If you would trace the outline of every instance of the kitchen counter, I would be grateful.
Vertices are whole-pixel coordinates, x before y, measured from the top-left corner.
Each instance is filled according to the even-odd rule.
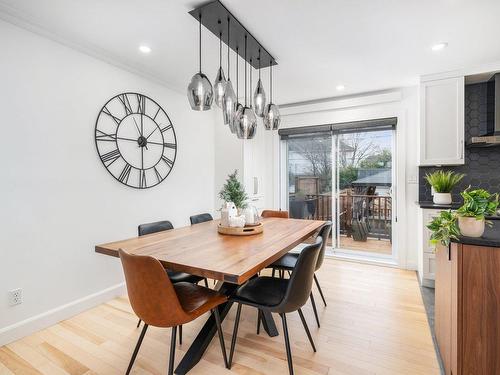
[[[489,220],[492,220],[493,226],[491,227],[487,226],[484,233],[482,237],[477,238],[461,236],[458,240],[452,240],[452,242],[464,244],[466,245],[481,246],[500,248],[500,221],[498,217],[493,218],[489,218]]]
[[[451,209],[455,209],[459,208],[462,204],[463,203],[457,202],[452,202],[451,204],[445,205],[440,205],[436,204],[431,201],[418,201],[420,202],[415,202],[421,207],[419,208],[430,209],[441,209],[446,210]]]

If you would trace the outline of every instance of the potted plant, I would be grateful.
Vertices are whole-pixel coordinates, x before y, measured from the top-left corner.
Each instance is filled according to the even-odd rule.
[[[490,216],[495,214],[499,204],[499,198],[498,194],[492,194],[483,189],[469,190],[470,186],[460,194],[464,200],[463,205],[457,210],[458,218],[458,224],[460,231],[463,236],[474,237],[481,237],[485,229],[485,224],[491,225],[491,222],[485,220],[485,216]]]
[[[460,174],[450,171],[438,170],[430,174],[426,174],[425,178],[432,188],[434,192],[433,197],[433,203],[438,204],[444,205],[452,203],[452,199],[451,192],[454,186],[458,184],[462,179],[466,175]]]
[[[243,185],[238,179],[237,175],[238,173],[236,169],[232,174],[229,174],[228,179],[219,193],[219,198],[226,202],[233,202],[240,212],[247,207],[247,200],[248,198]]]
[[[440,243],[445,246],[449,246],[451,239],[457,239],[460,234],[459,228],[457,224],[457,215],[449,210],[447,211],[443,211],[428,224],[427,227],[431,232],[430,242],[436,245],[436,244]]]

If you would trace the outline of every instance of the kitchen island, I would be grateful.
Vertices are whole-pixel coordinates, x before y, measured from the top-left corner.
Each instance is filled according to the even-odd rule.
[[[452,243],[450,247],[438,246],[436,250],[435,310],[435,332],[446,375],[487,375],[500,374],[500,221],[495,220],[493,226],[487,229],[481,238],[462,237]]]

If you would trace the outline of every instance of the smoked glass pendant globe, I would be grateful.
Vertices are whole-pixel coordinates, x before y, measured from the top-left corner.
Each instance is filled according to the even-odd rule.
[[[260,117],[263,117],[266,105],[266,96],[262,83],[261,79],[259,78],[254,94],[254,98],[253,96],[254,102],[255,114]]]
[[[279,128],[281,119],[278,106],[272,103],[271,103],[266,106],[264,113],[263,122],[266,130],[276,130]]]
[[[224,124],[231,125],[232,120],[236,111],[237,100],[232,84],[229,79],[226,84],[222,102],[222,106],[223,118]]]
[[[213,100],[213,90],[212,85],[206,75],[201,72],[194,74],[188,86],[187,90],[187,94],[190,105],[193,110],[200,111],[210,110]]]
[[[251,139],[255,136],[257,127],[257,119],[253,108],[244,106],[236,119],[236,125],[237,137],[240,139]]]
[[[227,82],[222,67],[219,67],[214,83],[214,100],[216,105],[220,108],[222,108],[222,104],[224,96],[225,89]]]

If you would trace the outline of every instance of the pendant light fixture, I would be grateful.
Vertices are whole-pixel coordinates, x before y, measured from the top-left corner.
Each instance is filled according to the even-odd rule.
[[[238,115],[236,124],[237,126],[237,134],[238,138],[243,139],[251,139],[255,136],[257,124],[256,116],[252,108],[247,106],[247,62],[248,64],[247,55],[247,35],[245,35],[245,105],[243,109],[239,115]]]
[[[273,60],[270,63],[270,100],[269,104],[265,107],[264,116],[263,120],[266,130],[277,130],[280,124],[280,120],[281,120],[278,106],[272,103],[272,93],[273,95],[272,86],[273,82],[272,75],[272,70]]]
[[[224,124],[231,126],[236,109],[236,104],[237,100],[230,78],[230,17],[227,18],[228,24],[228,28],[227,51],[227,67],[228,65],[227,73],[228,75],[222,102],[222,107]]]
[[[201,68],[201,12],[199,18],[199,72],[194,75],[191,80],[188,86],[187,91],[188,98],[190,105],[193,110],[200,111],[210,110],[213,100],[213,90],[212,85],[206,75],[202,73]]]
[[[264,114],[266,103],[266,96],[263,85],[261,79],[261,57],[260,48],[259,50],[259,54],[258,58],[259,62],[259,77],[256,88],[254,94],[254,96],[255,112],[257,116],[262,117],[264,116]]]
[[[235,115],[233,116],[231,129],[232,133],[236,133],[237,131],[237,120],[243,110],[243,106],[239,101],[239,47],[236,47],[236,93],[237,103],[236,108]]]
[[[215,98],[214,98],[216,105],[220,108],[222,108],[222,103],[226,85],[227,83],[222,66],[222,32],[219,32],[219,68],[214,82],[214,86]]]

